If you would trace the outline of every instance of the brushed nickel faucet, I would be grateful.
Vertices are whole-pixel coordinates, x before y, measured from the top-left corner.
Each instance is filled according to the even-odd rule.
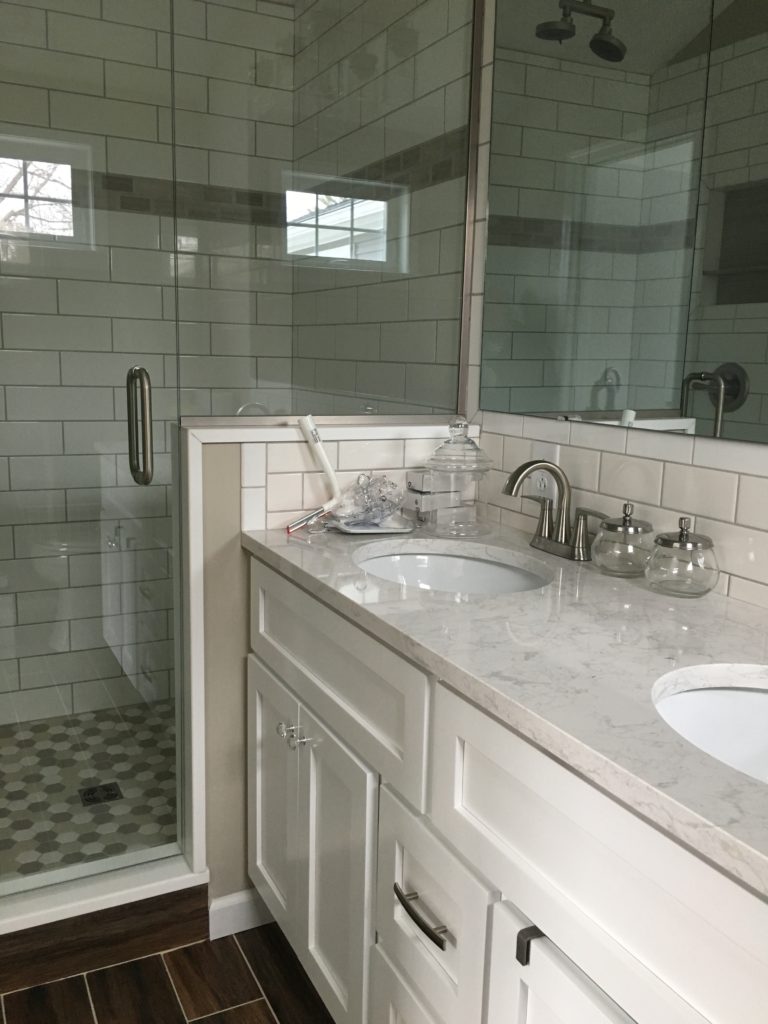
[[[544,460],[532,460],[522,464],[510,474],[502,489],[505,495],[518,496],[524,481],[534,473],[542,471],[548,472],[554,479],[557,492],[557,517],[553,524],[552,499],[528,495],[523,496],[539,503],[541,508],[536,530],[530,543],[532,547],[572,560],[583,561],[591,560],[589,537],[587,528],[589,515],[605,520],[607,514],[583,507],[576,508],[575,521],[571,526],[572,489],[565,472],[557,464]]]

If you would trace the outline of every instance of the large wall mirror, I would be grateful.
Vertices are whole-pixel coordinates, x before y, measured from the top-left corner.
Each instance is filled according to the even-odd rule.
[[[574,0],[497,0],[487,253],[480,407],[487,410],[555,415],[768,443],[768,2],[751,0],[611,0],[610,7]]]

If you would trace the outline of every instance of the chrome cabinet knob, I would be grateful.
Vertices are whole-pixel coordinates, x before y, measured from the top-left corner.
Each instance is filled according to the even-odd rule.
[[[300,747],[311,742],[311,738],[302,736],[295,736],[295,728],[288,737],[287,742],[290,749],[294,751]]]
[[[276,732],[279,737],[283,739],[287,739],[294,736],[296,732],[296,726],[289,725],[284,722],[279,722],[276,728]]]

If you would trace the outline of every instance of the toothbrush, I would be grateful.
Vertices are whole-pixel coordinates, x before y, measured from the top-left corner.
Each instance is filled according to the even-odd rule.
[[[315,460],[323,471],[331,489],[331,498],[320,507],[306,514],[288,525],[286,529],[289,534],[294,532],[302,527],[310,525],[341,503],[342,497],[336,476],[325,451],[312,415],[307,415],[298,419],[298,424],[313,454]]]

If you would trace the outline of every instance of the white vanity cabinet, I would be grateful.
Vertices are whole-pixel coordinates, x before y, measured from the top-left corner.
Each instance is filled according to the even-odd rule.
[[[337,1024],[360,1024],[367,1016],[369,953],[373,940],[372,912],[374,888],[378,776],[302,705],[263,663],[251,654],[248,659],[249,791],[249,874],[291,944]]]

